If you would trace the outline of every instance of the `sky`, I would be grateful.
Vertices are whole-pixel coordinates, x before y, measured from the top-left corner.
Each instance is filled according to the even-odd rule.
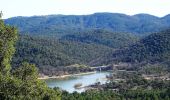
[[[104,12],[119,13],[123,13],[128,15],[132,15],[140,13],[145,13],[161,17],[166,15],[169,14],[170,14],[170,0],[0,0],[0,9],[3,13],[3,17],[4,19],[17,16],[25,16],[44,15],[56,14],[73,15],[83,15],[92,14],[98,12]]]

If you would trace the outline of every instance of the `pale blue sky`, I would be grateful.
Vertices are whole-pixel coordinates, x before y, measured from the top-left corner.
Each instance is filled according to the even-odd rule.
[[[3,18],[7,18],[17,16],[26,16],[41,15],[56,14],[60,14],[71,15],[69,14],[78,15],[91,14],[97,12],[107,12],[120,13],[124,13],[130,15],[132,15],[140,13],[146,13],[158,16],[160,16],[160,17],[170,13],[170,0],[0,0],[0,10],[2,10],[4,14]]]

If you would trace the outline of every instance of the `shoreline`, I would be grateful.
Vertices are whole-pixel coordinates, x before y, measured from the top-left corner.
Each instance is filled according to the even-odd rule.
[[[41,80],[52,79],[61,79],[73,76],[78,76],[92,74],[94,74],[98,71],[95,71],[91,72],[87,72],[75,74],[71,74],[58,76],[50,76],[52,77],[45,75],[43,77],[39,77],[37,78]]]

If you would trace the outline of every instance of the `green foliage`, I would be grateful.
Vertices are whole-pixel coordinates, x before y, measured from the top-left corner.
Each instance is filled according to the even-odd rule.
[[[129,90],[123,93],[120,93],[120,94],[113,91],[107,90],[103,91],[99,91],[93,90],[92,91],[88,91],[81,93],[76,93],[78,92],[71,93],[63,92],[62,95],[62,100],[169,100],[170,98],[170,96],[168,96],[168,90]]]
[[[13,27],[6,25],[4,25],[4,23],[0,18],[0,72],[5,75],[5,74],[9,74],[10,68],[11,68],[10,64],[12,59],[12,55],[14,54],[15,48],[14,50],[14,45],[17,39],[17,30]]]
[[[132,34],[126,33],[120,33],[114,32],[98,29],[94,30],[90,30],[82,32],[66,35],[61,38],[63,40],[67,40],[80,42],[87,43],[93,43],[107,46],[113,48],[117,49],[119,48],[123,48],[133,44],[134,43],[138,40],[138,38]]]
[[[166,87],[170,87],[169,81],[148,81],[134,74],[134,76],[123,74],[126,81],[122,81],[119,83],[111,82],[101,86],[101,89],[85,91],[81,93],[73,92],[75,93],[70,93],[63,91],[61,95],[60,90],[56,88],[52,89],[48,88],[45,83],[37,79],[38,75],[38,71],[35,65],[29,63],[35,63],[43,72],[43,67],[50,69],[50,73],[55,66],[57,70],[70,71],[85,71],[89,70],[89,67],[81,66],[79,67],[65,66],[68,65],[77,63],[82,64],[91,64],[96,65],[95,60],[103,64],[103,59],[110,61],[114,60],[118,61],[135,62],[159,62],[169,64],[170,55],[170,30],[150,35],[141,40],[137,43],[133,45],[132,44],[137,41],[137,38],[129,34],[119,33],[119,34],[101,30],[91,30],[94,28],[101,28],[113,31],[123,31],[132,32],[131,29],[135,32],[143,33],[144,32],[157,31],[163,26],[159,18],[148,15],[142,15],[128,16],[120,14],[95,14],[91,16],[68,16],[72,18],[65,18],[65,16],[47,16],[46,20],[42,17],[33,17],[33,20],[28,18],[28,21],[24,18],[19,19],[14,17],[15,22],[11,21],[12,19],[7,20],[8,23],[18,25],[22,33],[28,32],[46,35],[55,36],[55,38],[49,37],[50,38],[44,37],[20,36],[19,42],[17,44],[17,51],[15,55],[13,63],[16,68],[10,74],[10,63],[15,50],[14,45],[17,39],[17,32],[15,28],[4,24],[2,20],[0,20],[0,99],[7,100],[61,100],[59,99],[66,100],[170,100],[170,89]],[[148,73],[158,73],[162,67],[149,67],[153,71],[147,71],[149,68],[143,69]],[[114,52],[110,60],[106,57]],[[153,24],[157,19],[160,24]],[[28,63],[19,64],[24,61],[28,61]],[[118,89],[118,91],[114,93],[114,89]],[[161,19],[164,21],[168,16]],[[125,47],[124,51],[119,49]],[[115,52],[115,48],[120,50]],[[56,41],[56,36],[60,36],[58,38]],[[23,23],[19,23],[21,19]],[[21,66],[17,68],[18,64]],[[123,22],[119,21],[123,19]],[[151,86],[151,89],[147,88]],[[29,25],[25,23],[29,23]]]
[[[62,36],[61,38],[57,39],[52,37],[40,36],[36,36],[20,35],[19,40],[17,44],[17,47],[16,52],[13,59],[13,65],[16,66],[20,64],[21,62],[26,61],[37,65],[42,73],[42,70],[50,70],[50,72],[56,70],[61,71],[65,70],[66,71],[71,70],[63,67],[64,66],[66,66],[74,64],[83,64],[93,66],[102,65],[105,63],[100,61],[105,60],[104,56],[106,56],[112,53],[116,49],[126,47],[129,45],[133,44],[134,42],[138,40],[137,37],[131,34],[125,33],[119,33],[119,34],[108,31],[102,30],[92,30],[90,31],[85,31],[82,33],[78,33]]]
[[[19,68],[15,69],[14,73],[12,74],[19,79],[21,79],[23,81],[32,81],[37,79],[38,77],[38,69],[35,67],[36,66],[25,62],[23,63],[22,64]]]
[[[128,92],[124,94],[126,99],[135,100],[164,100],[166,98],[170,98],[170,97],[166,97],[164,96],[168,93],[162,90],[153,90],[155,91],[151,90],[152,91],[148,90],[134,90],[132,91],[128,91]],[[163,94],[165,95],[162,95]]]
[[[62,100],[121,100],[121,97],[112,91],[101,91],[91,90],[93,91],[88,91],[81,93],[73,92],[75,93],[70,93],[70,94],[64,91],[62,94]]]
[[[92,87],[90,88],[94,88],[86,91],[86,92],[79,93],[75,92],[73,93],[69,93],[65,91],[62,92],[62,99],[65,100],[103,100],[161,100],[170,99],[170,89],[166,87],[170,87],[170,81],[150,80],[146,80],[141,77],[141,75],[133,74],[131,73],[132,75],[133,76],[126,79],[125,79],[126,81],[115,82],[115,81],[100,85],[92,85]]]
[[[152,34],[140,40],[140,41],[133,45],[129,47],[124,49],[125,50],[120,50],[113,54],[113,58],[116,57],[116,58],[122,60],[120,61],[133,62],[144,62],[142,61],[150,62],[165,62],[165,63],[169,62],[170,57],[169,53],[170,55],[170,30],[166,30],[158,33]]]
[[[4,100],[34,100],[32,99],[41,100],[60,100],[61,95],[59,91],[54,91],[54,90],[47,87],[45,83],[36,79],[29,80],[31,79],[26,80],[20,79],[22,77],[15,77],[17,76],[16,74],[14,78],[13,76],[5,76],[1,75],[0,78],[0,98]],[[33,75],[34,76],[29,75],[29,78],[31,77],[31,78],[35,76]],[[19,72],[23,73],[22,71]],[[35,73],[34,71],[33,73]]]
[[[102,58],[102,56],[106,55],[115,50],[111,48],[106,46],[94,44],[95,43],[85,43],[72,41],[64,40],[56,40],[53,38],[41,37],[37,37],[21,35],[17,44],[17,47],[16,52],[13,59],[13,65],[18,66],[21,62],[25,61],[36,64],[40,69],[44,67],[49,67],[51,70],[51,67],[61,69],[61,71],[63,67],[61,66],[66,66],[78,63],[79,64],[88,64],[92,65],[94,63],[90,63],[94,60],[98,58]]]
[[[168,66],[165,64],[148,64],[144,66],[143,67],[141,71],[142,73],[150,75],[150,74],[154,74],[158,75],[167,74],[169,73]]]
[[[15,50],[14,45],[17,39],[17,32],[15,28],[4,24],[2,20],[0,18],[0,99],[3,100],[60,100],[61,95],[59,91],[56,91],[47,87],[45,83],[37,79],[38,75],[38,73],[37,68],[33,65],[27,63],[23,63],[19,68],[14,71],[13,76],[10,72],[10,64],[13,54]]]

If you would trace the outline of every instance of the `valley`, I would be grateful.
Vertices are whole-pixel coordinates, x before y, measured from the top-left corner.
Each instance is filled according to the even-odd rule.
[[[95,13],[90,15],[51,15],[43,16],[21,17],[15,17],[4,20],[0,19],[0,61],[1,59],[0,68],[0,98],[21,99],[28,99],[37,98],[37,100],[118,100],[169,100],[170,96],[170,41],[170,26],[169,22],[170,18],[169,15],[162,17],[157,17],[152,15],[146,14],[128,15],[116,13]],[[19,91],[24,90],[24,93]]]

